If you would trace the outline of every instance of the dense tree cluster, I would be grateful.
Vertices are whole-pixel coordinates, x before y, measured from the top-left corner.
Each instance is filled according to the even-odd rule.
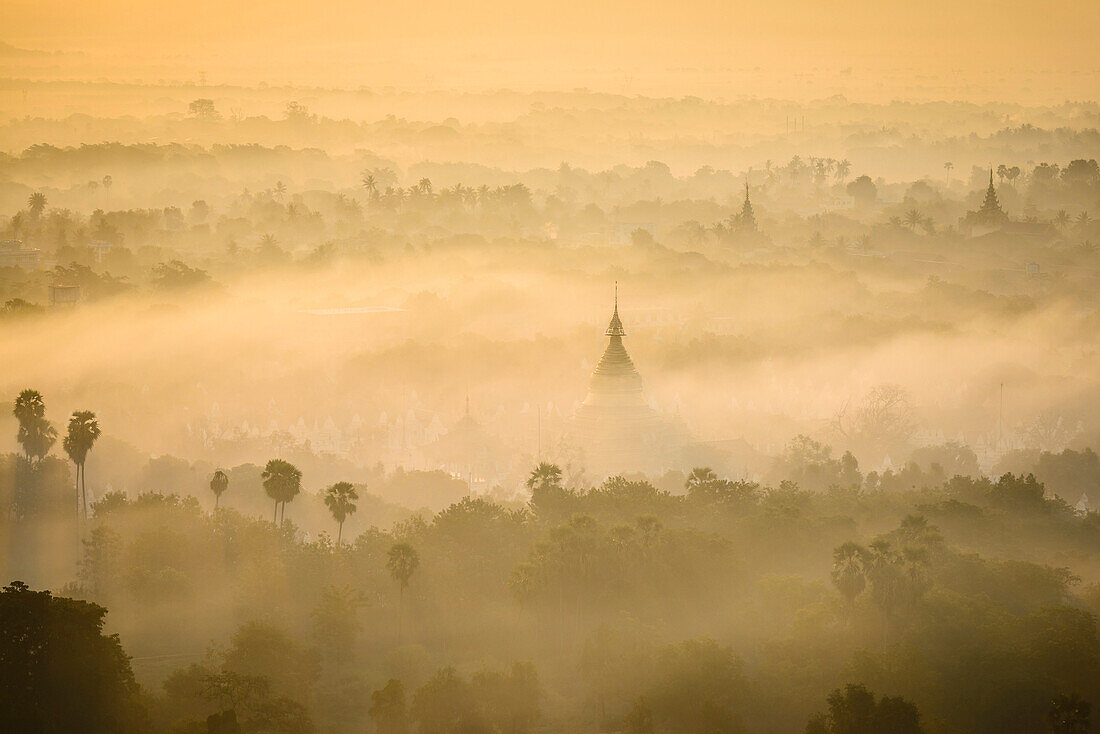
[[[811,491],[786,478],[778,487],[728,480],[703,467],[692,471],[679,492],[658,489],[643,478],[613,477],[587,490],[566,488],[560,467],[541,463],[529,475],[530,505],[509,507],[469,496],[438,513],[358,535],[346,543],[307,537],[288,520],[249,518],[224,508],[204,513],[196,499],[172,494],[108,495],[97,502],[84,538],[79,578],[62,593],[108,605],[128,650],[140,660],[183,657],[183,666],[163,668],[143,701],[151,726],[173,731],[301,732],[375,727],[379,732],[526,732],[535,727],[634,732],[743,732],[761,728],[815,732],[1030,732],[1089,720],[1088,703],[1100,697],[1099,585],[1084,583],[1061,559],[1092,575],[1100,537],[1097,515],[1079,517],[1032,476],[934,478],[920,486],[868,485],[851,458],[831,459],[829,449],[800,437],[783,459],[802,481],[828,485]],[[294,467],[269,464],[267,494],[282,508],[302,479]],[[337,527],[354,502],[347,486],[335,485],[323,492]],[[104,703],[125,714],[136,688],[127,676],[130,695]],[[56,600],[75,609],[103,610],[83,602]],[[5,593],[30,600],[32,593],[14,585]],[[211,491],[228,491],[216,476]]]

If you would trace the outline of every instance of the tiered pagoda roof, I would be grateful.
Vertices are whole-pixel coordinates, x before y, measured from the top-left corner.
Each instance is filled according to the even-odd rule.
[[[619,314],[616,292],[615,308],[605,334],[609,340],[601,358],[592,373],[588,393],[573,417],[572,434],[585,456],[590,468],[599,473],[655,470],[668,464],[667,454],[676,450],[676,442],[667,424],[650,405],[645,396],[644,383],[623,343],[626,332]]]

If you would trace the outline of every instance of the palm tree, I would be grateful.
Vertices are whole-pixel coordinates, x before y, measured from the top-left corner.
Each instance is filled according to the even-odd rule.
[[[1053,220],[1054,224],[1060,229],[1064,229],[1069,223],[1071,218],[1066,210],[1063,209],[1058,211]]]
[[[921,224],[923,220],[923,215],[916,209],[911,209],[905,213],[904,221],[911,231]]]
[[[529,476],[526,482],[527,488],[533,491],[537,488],[540,489],[546,489],[560,487],[562,482],[562,470],[557,465],[547,462],[540,462]]]
[[[113,178],[109,175],[105,175],[102,180],[103,185],[105,193],[105,207],[109,206],[109,193],[110,189],[113,184]]]
[[[214,472],[209,484],[211,490],[215,496],[215,510],[219,508],[220,496],[228,489],[229,481],[229,477],[223,470],[219,469]]]
[[[394,579],[399,583],[398,632],[398,640],[400,644],[403,632],[402,619],[403,597],[404,591],[408,584],[410,579],[419,566],[419,554],[413,546],[405,541],[393,545],[388,553],[387,567]]]
[[[279,520],[279,508],[281,503],[283,510],[283,517],[285,517],[285,509],[286,503],[292,500],[301,491],[301,471],[288,462],[280,459],[273,459],[268,461],[261,475],[265,492],[275,502],[275,513],[272,521],[277,524]]]
[[[685,483],[685,487],[690,494],[693,489],[697,491],[700,487],[718,480],[716,473],[708,467],[695,467],[688,476]]]
[[[342,526],[346,518],[357,511],[356,501],[360,499],[355,488],[350,482],[338,482],[327,489],[324,497],[324,501],[334,519],[338,524],[338,532],[337,545],[340,546],[342,535]]]
[[[855,599],[865,588],[867,584],[865,562],[866,551],[856,543],[849,541],[837,547],[834,551],[833,556],[834,560],[831,575],[834,584],[850,606],[854,605]]]
[[[27,389],[21,392],[15,401],[13,413],[19,423],[17,439],[23,448],[28,460],[39,461],[47,454],[57,438],[57,431],[44,416],[45,410],[44,399],[38,391]]]
[[[366,190],[369,199],[372,201],[376,200],[378,197],[377,181],[374,175],[364,170],[361,181],[362,187]]]
[[[843,183],[850,173],[851,169],[851,164],[848,159],[844,159],[836,163],[835,173],[834,176],[837,181]]]
[[[63,440],[63,448],[76,467],[77,472],[77,488],[81,498],[82,515],[86,521],[87,519],[86,481],[85,464],[88,453],[101,433],[95,414],[90,411],[77,411],[72,414],[68,426],[67,434]]]
[[[42,192],[33,192],[28,199],[28,207],[33,217],[38,218],[45,209],[48,203],[47,197]]]
[[[1085,229],[1091,221],[1090,216],[1087,211],[1082,211],[1077,217],[1075,221],[1078,228]]]
[[[25,389],[16,398],[13,410],[13,414],[22,425],[32,419],[44,417],[45,406],[43,396],[38,391],[30,389]]]
[[[950,187],[950,173],[954,166],[952,162],[949,161],[944,163],[944,167],[946,172],[946,185]]]
[[[275,198],[281,200],[284,196],[287,190],[286,186],[280,179],[276,184],[274,188]]]

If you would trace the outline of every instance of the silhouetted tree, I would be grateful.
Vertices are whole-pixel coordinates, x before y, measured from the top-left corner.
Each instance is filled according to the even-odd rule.
[[[548,462],[540,462],[531,473],[526,481],[526,486],[531,492],[530,504],[537,514],[544,518],[551,517],[561,517],[567,510],[567,504],[569,493],[562,485],[562,469],[556,465]]]
[[[923,222],[923,216],[919,210],[915,209],[911,209],[906,212],[904,219],[905,224],[912,231]]]
[[[57,732],[120,733],[148,731],[150,725],[139,702],[139,689],[117,635],[105,636],[102,631],[107,610],[92,603],[53,596],[47,591],[33,591],[18,581],[0,590],[0,729],[27,734],[46,734]]]
[[[371,173],[367,171],[364,171],[361,179],[361,185],[367,193],[370,201],[376,201],[378,197],[378,187],[376,177]]]
[[[869,207],[874,204],[877,198],[877,187],[869,176],[865,175],[861,175],[846,185],[846,191],[854,200],[857,206]]]
[[[189,113],[199,119],[205,121],[217,121],[221,116],[217,111],[213,100],[204,98],[192,100],[188,107]]]
[[[866,586],[865,549],[853,542],[846,542],[834,550],[834,560],[831,575],[832,581],[849,605],[853,605],[856,599]]]
[[[458,734],[465,731],[484,731],[484,726],[478,716],[477,707],[468,683],[462,679],[453,667],[446,667],[439,670],[435,675],[416,691],[412,701],[411,714],[417,725],[417,729],[420,734]]]
[[[268,461],[261,475],[262,483],[266,493],[275,503],[273,522],[279,522],[279,509],[281,504],[284,519],[286,502],[292,501],[301,491],[301,471],[288,462],[280,459],[273,459]]]
[[[215,496],[215,509],[218,509],[221,495],[228,489],[229,483],[229,477],[223,470],[219,469],[214,472],[211,478],[209,485],[212,492]]]
[[[378,734],[407,734],[409,730],[409,718],[404,687],[400,680],[391,678],[384,687],[372,693],[369,714],[374,723]]]
[[[827,698],[827,711],[811,717],[805,729],[806,734],[923,734],[919,713],[914,705],[899,697],[884,697],[876,703],[874,694],[861,685],[847,684],[843,692],[835,689]]]
[[[45,209],[48,203],[47,197],[42,192],[33,192],[28,199],[28,208],[34,218],[39,218]]]
[[[411,544],[404,542],[393,544],[388,553],[387,568],[394,579],[399,584],[398,631],[399,642],[402,637],[403,631],[403,596],[411,578],[419,566],[419,554]]]
[[[29,460],[40,462],[56,441],[57,431],[44,416],[45,412],[45,404],[41,393],[31,389],[25,389],[19,395],[14,403],[13,413],[19,424],[17,439]]]
[[[76,467],[77,486],[81,501],[82,515],[87,520],[87,510],[85,462],[88,454],[101,433],[95,414],[90,411],[75,411],[69,421],[67,433],[63,440],[63,448]]]
[[[342,535],[342,527],[346,518],[357,510],[356,500],[360,499],[355,488],[350,482],[338,482],[327,489],[324,496],[324,502],[338,525],[337,545],[340,546]]]

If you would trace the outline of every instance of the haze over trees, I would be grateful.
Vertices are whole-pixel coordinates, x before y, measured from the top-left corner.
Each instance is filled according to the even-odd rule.
[[[543,23],[533,7],[380,9],[271,6],[248,22],[256,49],[225,42],[227,10],[158,8],[160,26],[133,33],[149,10],[43,6],[35,23],[9,22],[0,54],[11,79],[0,84],[0,400],[0,662],[0,732],[110,734],[1022,734],[1100,731],[1100,312],[1100,116],[1093,70],[1067,61],[1093,49],[1083,13],[1052,4],[1020,34],[1021,8],[998,9],[999,33],[962,40],[981,8],[882,8],[869,42],[866,9],[746,7],[735,24],[696,22],[728,7],[654,7],[651,14],[563,4]],[[521,18],[543,28],[600,29],[582,41],[551,33],[493,38],[493,29]],[[759,18],[782,14],[799,40],[768,47]],[[31,42],[39,34],[86,34],[99,33],[80,53]],[[159,45],[202,20],[203,48]],[[758,28],[758,40],[730,45],[728,28]],[[332,21],[354,39],[342,44],[315,29]],[[396,42],[383,29],[408,22],[413,33]],[[610,420],[577,427],[589,406]]]

